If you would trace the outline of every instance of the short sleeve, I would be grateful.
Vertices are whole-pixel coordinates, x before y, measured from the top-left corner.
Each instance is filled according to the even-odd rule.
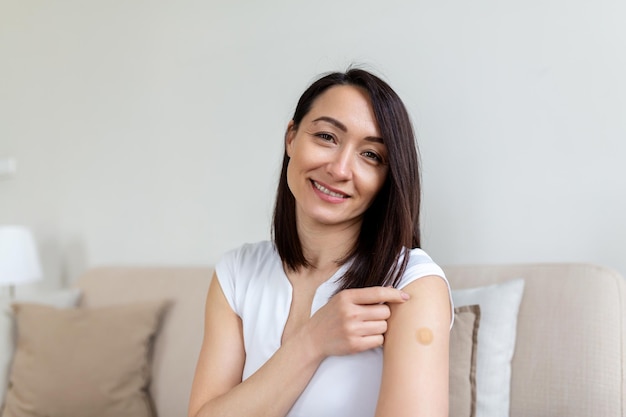
[[[238,275],[239,263],[238,261],[240,249],[234,249],[225,253],[217,263],[215,267],[216,276],[227,301],[235,313],[239,315],[240,314],[236,306],[235,298],[236,290],[236,283],[235,279]]]
[[[454,309],[451,289],[448,281],[442,268],[431,259],[429,255],[421,249],[415,248],[408,251],[409,259],[404,273],[400,281],[396,286],[396,288],[401,289],[413,282],[421,278],[428,276],[436,276],[440,277],[445,281],[448,291],[451,309],[451,327],[454,320]]]
[[[215,269],[216,275],[226,299],[233,311],[241,318],[246,307],[246,296],[252,284],[257,290],[267,284],[267,280],[259,279],[267,274],[275,264],[278,258],[271,242],[267,241],[252,243],[246,243],[239,247],[226,252],[217,263]],[[252,283],[256,281],[256,286]],[[279,261],[278,265],[282,267]]]

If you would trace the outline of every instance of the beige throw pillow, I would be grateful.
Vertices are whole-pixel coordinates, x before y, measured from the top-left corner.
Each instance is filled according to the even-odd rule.
[[[64,308],[75,307],[82,292],[77,288],[73,288],[46,292],[22,295],[18,295],[16,300],[4,299],[0,299],[0,405],[4,404],[5,397],[8,387],[9,372],[15,350],[15,327],[13,311],[10,305],[14,302],[22,302],[43,304],[60,308]]]
[[[455,320],[450,336],[449,407],[449,415],[456,417],[474,417],[476,410],[476,368],[478,333],[480,318],[480,309],[479,305],[455,307]]]
[[[150,417],[154,415],[154,408],[148,392],[151,372],[151,354],[153,342],[166,302],[149,302],[137,304],[97,308],[61,309],[33,304],[18,304],[14,306],[18,334],[17,347],[9,381],[10,385],[2,417],[40,416],[58,417],[117,416]]]
[[[509,416],[510,408],[511,362],[514,354],[517,331],[517,321],[520,304],[523,297],[524,279],[515,279],[506,282],[474,288],[453,290],[452,294],[454,305],[458,306],[479,304],[481,310],[480,329],[478,333],[478,345],[476,367],[476,417]]]

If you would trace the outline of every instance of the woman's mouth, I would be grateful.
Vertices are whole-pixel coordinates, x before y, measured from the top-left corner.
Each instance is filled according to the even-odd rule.
[[[342,198],[344,199],[349,198],[349,196],[345,194],[333,191],[325,187],[313,180],[311,180],[312,183],[315,188],[321,192],[332,197],[338,198]]]

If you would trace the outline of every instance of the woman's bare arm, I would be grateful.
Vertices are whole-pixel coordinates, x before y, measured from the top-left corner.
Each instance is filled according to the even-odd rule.
[[[302,339],[295,338],[285,343],[267,363],[252,376],[242,383],[242,376],[245,358],[241,320],[232,310],[225,297],[215,274],[207,296],[205,315],[205,334],[192,387],[189,408],[189,417],[214,416],[273,416],[282,417],[286,414],[306,385],[321,361]]]
[[[385,337],[383,359],[383,374],[376,417],[448,417],[449,342],[450,315],[451,311],[448,288],[444,280],[436,276],[429,276],[418,279],[402,289],[412,297],[409,301],[400,305],[391,305],[391,316],[388,320],[388,327]]]
[[[384,303],[402,303],[406,301],[401,292],[392,288],[376,287],[343,291],[335,296],[310,319],[294,336],[289,338],[259,370],[242,382],[242,375],[245,359],[241,320],[231,308],[226,299],[215,274],[207,296],[205,319],[205,334],[193,383],[188,413],[190,417],[235,416],[284,417],[305,388],[321,362],[327,356],[354,353],[380,346],[386,326],[385,319],[389,313]]]

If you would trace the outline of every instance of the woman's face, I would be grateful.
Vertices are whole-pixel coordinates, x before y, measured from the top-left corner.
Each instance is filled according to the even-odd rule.
[[[298,222],[310,222],[314,224],[351,226],[360,225],[364,213],[371,204],[384,183],[388,172],[388,162],[387,150],[380,133],[368,95],[356,86],[333,86],[317,97],[308,113],[297,128],[291,122],[286,135],[286,150],[290,159],[287,171],[288,185],[296,200],[296,210]]]

